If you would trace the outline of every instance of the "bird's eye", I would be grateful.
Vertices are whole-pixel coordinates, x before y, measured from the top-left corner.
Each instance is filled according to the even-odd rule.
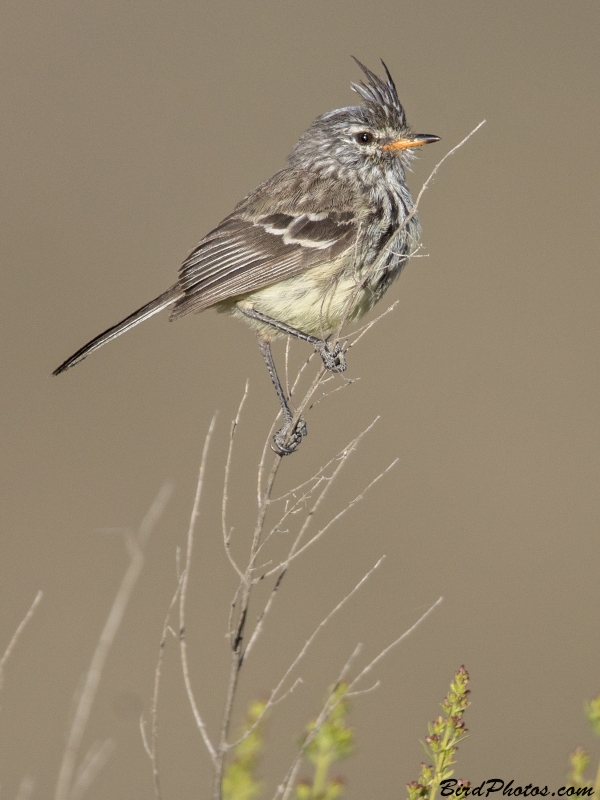
[[[364,145],[371,144],[374,140],[373,134],[367,131],[363,131],[355,135],[356,140],[359,144]]]

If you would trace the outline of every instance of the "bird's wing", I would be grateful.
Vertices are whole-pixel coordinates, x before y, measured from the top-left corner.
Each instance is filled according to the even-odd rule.
[[[178,286],[182,294],[173,308],[172,317],[178,317],[192,311],[199,311],[223,301],[243,295],[286,279],[332,260],[354,246],[358,225],[351,196],[342,190],[334,194],[335,208],[331,208],[332,198],[329,189],[321,180],[304,176],[296,177],[285,170],[262,185],[237,206],[235,211],[201,241],[188,257],[180,269]]]

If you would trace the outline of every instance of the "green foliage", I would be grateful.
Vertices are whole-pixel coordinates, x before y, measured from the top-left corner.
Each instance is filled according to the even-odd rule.
[[[262,724],[256,722],[262,717],[265,707],[265,703],[261,701],[254,701],[249,708],[243,733],[251,732],[234,748],[234,757],[227,766],[224,773],[222,783],[222,800],[252,800],[257,797],[261,789],[261,783],[256,779],[255,772],[263,746],[263,737]]]
[[[349,704],[345,696],[348,689],[347,684],[340,684],[331,692],[327,705],[329,711],[325,720],[319,727],[315,721],[307,725],[307,737],[309,742],[304,751],[306,756],[314,765],[313,781],[300,781],[296,787],[296,800],[334,800],[342,795],[344,782],[339,778],[329,778],[329,770],[334,763],[350,756],[354,749],[354,733],[346,724],[346,716],[349,710]]]
[[[587,718],[594,732],[598,736],[600,736],[600,695],[599,695],[586,705],[585,710]]]
[[[600,763],[596,775],[595,781],[586,779],[585,772],[591,760],[589,755],[584,749],[579,747],[572,752],[569,757],[570,769],[568,775],[569,784],[576,789],[593,789],[593,794],[596,795],[600,792]],[[585,709],[586,716],[595,734],[600,737],[600,695],[599,695],[586,704]]]
[[[576,788],[588,787],[591,786],[591,782],[586,780],[584,773],[590,761],[590,757],[583,748],[578,748],[569,755],[570,769],[568,775],[569,784]]]
[[[468,697],[470,693],[467,687],[470,676],[462,665],[451,683],[449,691],[441,706],[444,713],[428,725],[429,734],[423,744],[426,753],[432,764],[422,763],[418,780],[408,784],[408,800],[434,800],[441,782],[452,776],[458,744],[465,738],[467,731],[462,718],[469,703]],[[466,785],[459,780],[459,784]]]

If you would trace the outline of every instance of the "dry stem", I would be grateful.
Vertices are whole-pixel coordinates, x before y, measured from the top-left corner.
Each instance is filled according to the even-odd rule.
[[[152,765],[154,788],[157,800],[161,800],[162,796],[160,785],[160,781],[157,746],[158,742],[158,705],[160,682],[162,671],[162,666],[168,633],[175,634],[170,625],[170,617],[179,597],[185,574],[181,572],[177,587],[170,604],[163,626],[161,637],[159,653],[155,670],[154,689],[151,710],[151,739],[148,743],[143,715],[140,719],[140,729],[144,748],[151,761]]]
[[[295,658],[291,663],[278,683],[272,691],[262,712],[249,729],[236,741],[228,745],[229,749],[234,748],[246,738],[260,723],[271,707],[288,695],[301,679],[297,679],[293,686],[279,698],[276,697],[281,691],[286,680],[306,654],[319,633],[346,604],[350,599],[364,584],[379,567],[386,557],[382,555],[376,563],[361,579],[354,587],[327,615],[318,625]]]
[[[124,575],[117,592],[91,661],[77,705],[74,717],[69,732],[55,791],[55,800],[72,800],[76,787],[74,776],[78,755],[104,666],[135,585],[141,573],[144,561],[143,551],[151,532],[162,513],[171,493],[170,486],[163,486],[139,527],[137,533],[127,532],[125,536],[125,542],[130,558],[130,563]]]
[[[187,645],[185,635],[185,609],[196,521],[198,517],[210,442],[216,421],[216,413],[212,419],[206,436],[202,456],[195,498],[188,530],[185,567],[181,577],[181,588],[179,602],[179,632],[181,660],[184,680],[189,703],[192,709],[197,726],[214,765],[217,766],[217,754],[208,734],[204,721],[198,709],[190,679],[187,655]]]
[[[40,589],[37,593],[29,609],[19,624],[8,645],[0,661],[0,690],[2,689],[4,676],[4,668],[20,636],[26,626],[31,619],[43,595],[43,593]]]
[[[363,646],[359,643],[343,667],[333,688],[330,692],[316,721],[302,743],[300,750],[275,794],[273,800],[287,800],[292,789],[303,754],[308,746],[314,739],[322,726],[343,697],[354,696],[363,692],[357,692],[354,687],[393,649],[403,641],[420,626],[442,601],[441,596],[409,629],[382,650],[372,661],[367,664],[349,684],[347,692],[342,696],[336,698],[336,688],[345,680],[352,664]],[[370,687],[367,691],[372,691],[374,687]]]

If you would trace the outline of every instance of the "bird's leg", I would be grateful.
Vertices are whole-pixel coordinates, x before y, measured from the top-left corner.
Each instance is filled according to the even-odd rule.
[[[307,427],[304,419],[299,419],[293,428],[293,416],[277,373],[269,341],[264,339],[259,334],[258,340],[259,347],[266,364],[280,403],[284,420],[283,426],[273,437],[274,443],[273,450],[280,456],[291,454],[296,450],[303,437],[307,435]]]
[[[312,345],[321,358],[326,369],[332,372],[343,372],[346,368],[346,361],[342,346],[338,343],[332,348],[326,340],[315,337],[277,320],[252,309],[244,308],[238,306],[238,308],[244,315],[262,322],[282,332],[295,337]]]

